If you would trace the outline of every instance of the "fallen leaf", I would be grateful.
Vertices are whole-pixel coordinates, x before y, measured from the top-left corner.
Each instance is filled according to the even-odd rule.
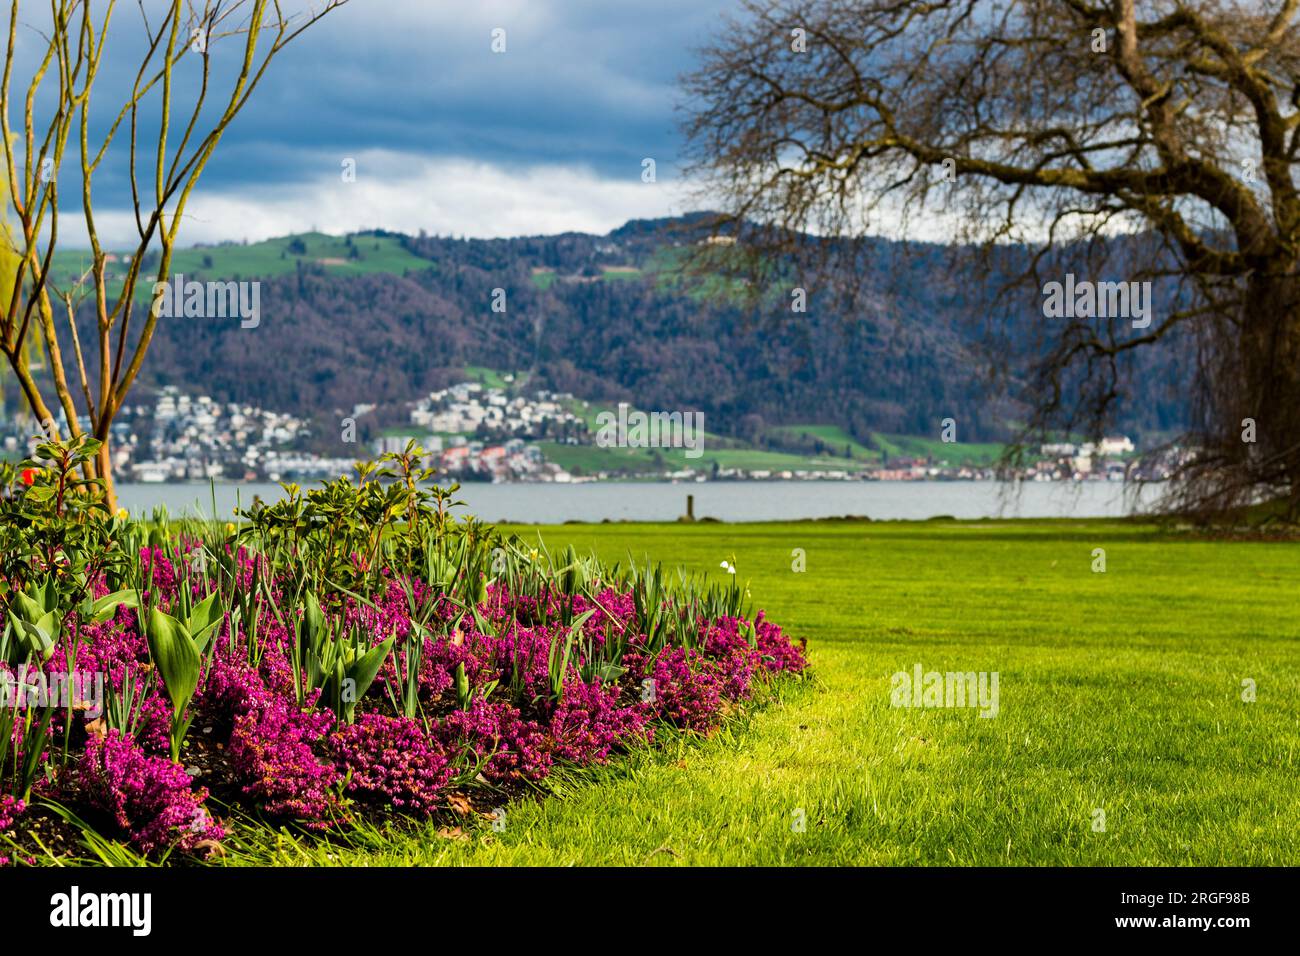
[[[461,816],[469,815],[473,810],[471,802],[462,794],[457,793],[450,796],[447,801],[450,808]]]
[[[206,858],[221,857],[226,856],[226,851],[223,845],[216,840],[206,839],[195,844],[195,849],[203,849],[207,850]]]

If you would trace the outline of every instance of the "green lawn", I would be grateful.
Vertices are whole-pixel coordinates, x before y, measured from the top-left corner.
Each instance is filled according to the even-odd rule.
[[[552,797],[509,805],[502,833],[486,821],[468,827],[468,839],[445,839],[432,826],[404,836],[359,830],[344,848],[273,832],[240,830],[224,863],[345,864],[932,864],[1205,865],[1300,864],[1300,552],[1294,544],[1208,542],[1164,535],[1146,527],[1104,522],[822,523],[727,525],[574,525],[542,529],[548,545],[594,548],[611,561],[631,552],[711,574],[732,555],[759,606],[808,643],[816,680],[791,688],[708,741],[678,740],[580,779],[557,781]],[[969,710],[890,708],[890,675],[919,663],[927,670],[996,671],[1000,676],[1000,713],[988,720]],[[1105,548],[1107,572],[1092,573],[1093,548]],[[790,570],[795,547],[806,552],[806,572]],[[1242,680],[1257,684],[1257,700],[1242,702]],[[1094,831],[1095,810],[1105,812],[1105,832]],[[807,832],[791,827],[801,809]]]

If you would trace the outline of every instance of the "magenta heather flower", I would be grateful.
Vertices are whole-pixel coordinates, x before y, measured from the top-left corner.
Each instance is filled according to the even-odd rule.
[[[0,799],[0,833],[10,828],[18,817],[23,813],[26,807],[22,799],[9,795],[2,795]]]
[[[163,753],[170,754],[170,739],[169,735],[172,712],[171,705],[163,696],[163,691],[160,685],[155,685],[154,692],[140,704],[140,718],[139,739],[145,750],[152,753]]]
[[[581,765],[606,762],[611,751],[647,741],[653,732],[646,724],[650,716],[648,705],[618,706],[618,687],[572,680],[565,684],[562,697],[553,712],[549,727],[554,755]]]
[[[145,589],[169,598],[175,595],[176,587],[176,575],[172,564],[161,547],[142,548],[139,555],[143,579],[147,583]]]
[[[243,792],[260,800],[268,813],[314,819],[322,818],[338,803],[334,788],[338,781],[338,773],[331,764],[319,758],[313,746],[321,741],[334,723],[334,714],[327,710],[306,712],[298,710],[294,701],[273,697],[236,718],[230,741],[230,756],[233,767],[244,781]]]
[[[508,682],[516,678],[523,696],[530,698],[551,694],[548,661],[553,636],[552,630],[544,627],[522,627],[513,622],[498,638],[477,638],[490,647],[490,653],[497,666],[493,673],[484,676],[490,679],[499,679]]]
[[[372,713],[359,716],[355,724],[339,728],[329,737],[329,746],[340,767],[348,773],[346,790],[350,793],[386,798],[395,808],[427,813],[435,809],[442,791],[453,775],[452,762],[439,746],[428,738],[419,722],[403,717],[391,717]]]
[[[651,661],[638,652],[630,652],[624,656],[624,665],[653,680],[654,704],[661,719],[687,730],[707,732],[717,725],[722,699],[722,682],[700,652],[680,647],[666,647]]]
[[[800,673],[807,668],[807,662],[803,651],[792,643],[779,626],[765,619],[765,612],[760,611],[754,619],[758,648],[762,655],[764,668],[772,672]]]
[[[518,709],[503,701],[491,703],[476,699],[467,711],[458,710],[448,714],[436,729],[435,734],[451,753],[467,750],[470,760],[486,760],[481,771],[488,779],[499,781],[514,779],[540,780],[546,776],[552,763],[544,731],[535,721],[525,720]]]
[[[710,668],[722,680],[722,695],[729,700],[747,699],[750,695],[750,686],[755,673],[762,664],[761,653],[758,648],[750,645],[748,637],[748,622],[738,618],[725,617],[706,626],[702,643],[703,651],[710,659]]]
[[[439,806],[459,769],[479,770],[489,782],[542,780],[557,760],[584,767],[651,740],[657,721],[705,734],[720,724],[729,702],[749,698],[754,682],[808,667],[802,650],[765,617],[706,619],[695,604],[669,608],[691,629],[691,647],[669,646],[651,654],[638,630],[635,596],[597,581],[591,594],[568,595],[543,585],[536,593],[512,593],[501,580],[490,583],[474,614],[397,569],[380,569],[384,580],[367,598],[322,594],[324,613],[335,624],[358,629],[371,646],[393,636],[396,645],[349,726],[338,726],[333,712],[304,695],[293,668],[298,591],[274,576],[266,558],[236,549],[235,590],[248,591],[256,568],[266,594],[256,595],[258,643],[253,655],[243,630],[232,633],[230,616],[217,627],[192,709],[214,746],[226,741],[226,767],[236,787],[270,814],[298,817],[317,829],[329,825],[346,792],[360,803],[384,804],[425,815]],[[132,739],[94,734],[75,772],[58,777],[71,796],[106,812],[146,853],[170,846],[187,849],[221,837],[221,829],[202,809],[205,791],[193,792],[185,771],[165,758],[171,712],[160,681],[150,675],[150,653],[135,611],[122,605],[111,619],[95,624],[67,618],[79,639],[75,670],[103,673],[106,694],[120,694],[127,674],[149,696],[137,702],[138,734]],[[432,725],[389,715],[384,704],[420,639],[419,699]],[[178,575],[165,549],[145,547],[138,557],[160,607],[176,609]],[[571,649],[565,674],[552,676],[553,650],[564,645],[568,622],[591,611]],[[51,673],[68,671],[68,644],[61,642],[43,668]],[[622,664],[624,675],[606,683],[582,679],[605,664]],[[24,804],[0,797],[0,830],[12,825]],[[410,587],[428,630],[414,629],[406,588]],[[457,687],[473,692],[473,702],[463,711]],[[108,590],[102,577],[90,583],[96,597]],[[640,699],[649,678],[654,695]],[[190,579],[196,602],[202,584]],[[182,541],[180,561],[194,542]]]
[[[397,581],[389,581],[383,593],[372,604],[360,604],[350,597],[342,619],[349,626],[357,624],[373,638],[372,643],[378,643],[394,635],[399,643],[405,640],[410,632],[411,623],[407,598],[404,590]],[[421,582],[416,582],[412,589],[417,601],[427,590]]]
[[[257,670],[243,663],[216,659],[208,674],[200,705],[206,715],[231,724],[229,752],[232,768],[239,778],[245,794],[260,800],[268,813],[314,820],[324,817],[338,803],[335,788],[339,777],[332,763],[321,758],[316,751],[335,722],[331,710],[300,711],[290,683],[289,689],[271,690]]]
[[[192,850],[205,841],[218,841],[224,837],[223,827],[210,817],[202,805],[207,796],[207,790],[191,791],[191,779],[183,768],[167,759],[148,755],[137,744],[111,729],[106,736],[90,739],[77,769],[84,799],[92,806],[111,815],[115,823],[145,853],[173,846],[183,850]]]
[[[102,623],[84,623],[70,617],[70,623],[79,636],[76,664],[78,670],[88,672],[118,673],[119,681],[122,669],[148,659],[147,643],[137,628],[135,612],[124,606],[119,606],[115,615]],[[65,663],[63,656],[64,648],[59,646],[51,660],[61,666]]]
[[[262,705],[270,696],[261,678],[255,669],[241,662],[233,662],[217,657],[207,672],[198,703],[206,713],[217,718],[233,722],[234,718]]]

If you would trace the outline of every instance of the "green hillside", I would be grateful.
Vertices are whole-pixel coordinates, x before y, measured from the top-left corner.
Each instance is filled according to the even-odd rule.
[[[688,459],[680,448],[605,448],[594,444],[572,445],[547,440],[538,443],[546,459],[581,477],[602,472],[629,477],[654,475],[687,468],[710,474],[714,468],[753,471],[855,472],[882,466],[882,448],[890,458],[932,456],[936,462],[985,466],[995,462],[1003,447],[997,444],[945,443],[915,436],[874,434],[875,449],[855,440],[840,426],[817,424],[773,426],[766,433],[777,448],[757,448],[739,440],[705,431],[701,456]],[[528,382],[528,374],[470,365],[464,369],[466,378],[492,388],[517,390]],[[617,404],[576,398],[560,402],[566,410],[585,422],[593,438],[600,429],[599,415],[604,411],[616,412]],[[392,430],[396,433],[409,433],[409,428]],[[513,374],[514,382],[506,381],[507,374]]]
[[[314,232],[276,238],[254,243],[191,247],[175,250],[170,275],[182,274],[188,279],[262,279],[295,273],[299,263],[322,266],[340,275],[355,275],[379,273],[400,275],[407,271],[435,268],[435,263],[411,254],[396,237],[359,234],[351,237],[339,237]],[[56,252],[53,271],[62,283],[68,284],[90,268],[89,250],[61,250]],[[121,260],[108,262],[107,275],[116,283],[125,278],[126,266]],[[154,274],[150,269],[145,280],[137,288],[137,298],[148,299]]]
[[[873,447],[869,447],[851,436],[839,425],[799,424],[770,427],[767,434],[774,440],[789,447],[815,447],[819,441],[828,455],[840,457],[846,465],[850,462],[882,465],[886,454],[890,460],[902,457],[928,459],[957,466],[991,467],[1003,452],[1003,446],[995,443],[946,443],[937,438],[883,433],[872,433]]]
[[[1002,453],[1004,446],[994,443],[964,443],[958,442],[946,443],[936,438],[877,433],[873,433],[873,440],[892,458],[901,456],[921,458],[933,458],[935,462],[947,462],[952,465],[970,465],[980,467],[988,467],[994,464]]]

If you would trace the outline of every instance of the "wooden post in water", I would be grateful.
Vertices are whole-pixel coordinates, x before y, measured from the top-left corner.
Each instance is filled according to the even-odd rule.
[[[686,516],[688,521],[695,521],[694,510],[694,496],[688,493],[687,498],[687,514]]]

